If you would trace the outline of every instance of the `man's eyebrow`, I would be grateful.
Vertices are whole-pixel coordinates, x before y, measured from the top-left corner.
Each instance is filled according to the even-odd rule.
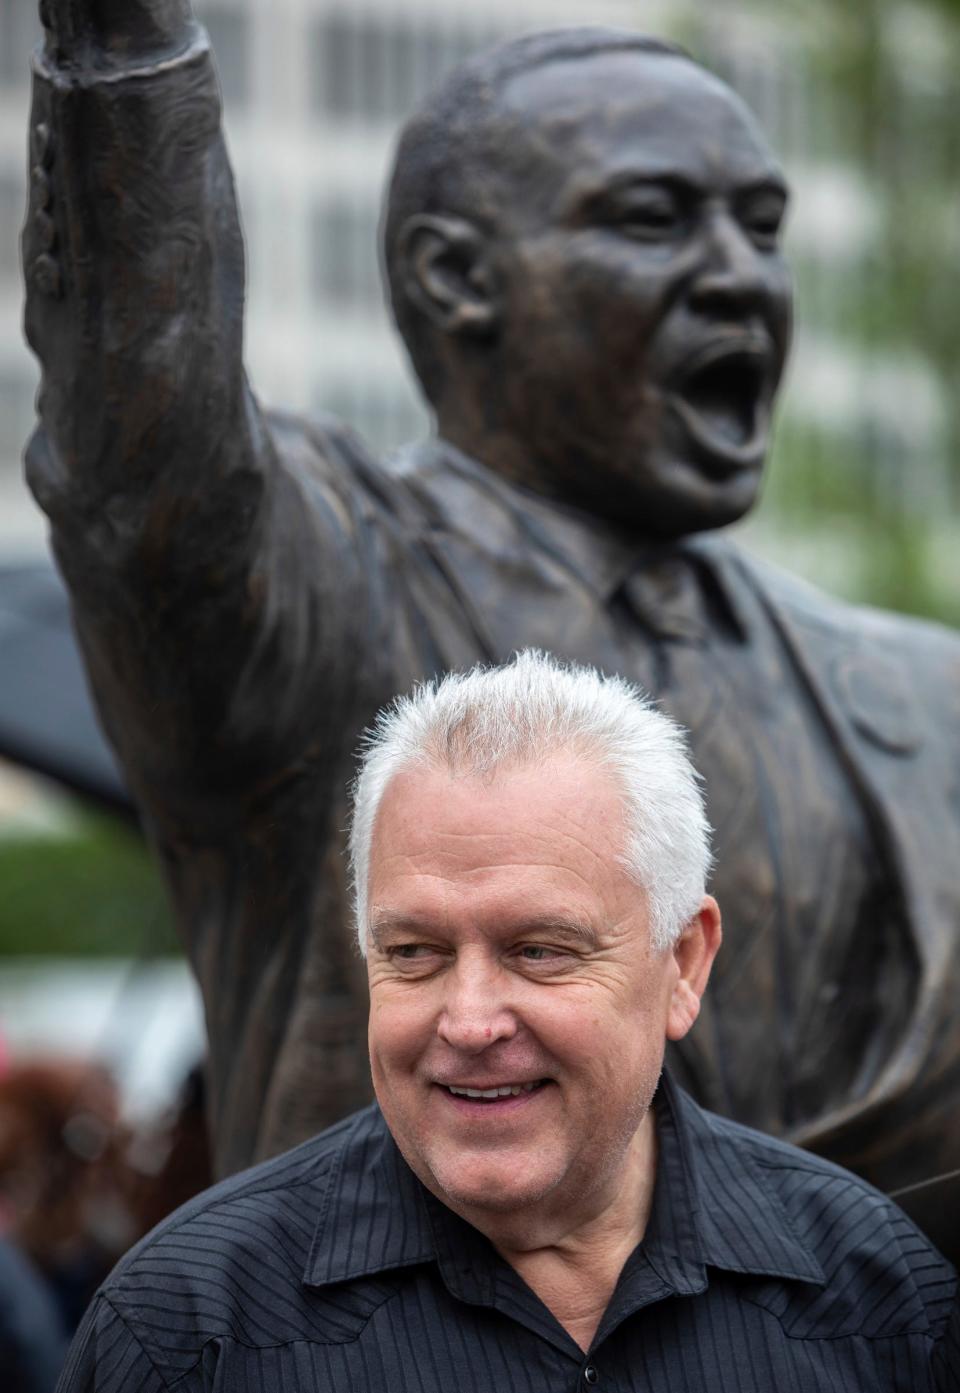
[[[511,937],[521,937],[527,934],[554,933],[594,948],[597,944],[598,937],[595,929],[583,919],[567,914],[546,912],[524,916],[510,925]],[[379,950],[391,935],[411,934],[429,936],[432,931],[430,924],[413,916],[388,912],[378,914],[375,908],[371,911],[368,929],[368,940]]]
[[[378,950],[382,945],[383,940],[393,934],[408,933],[421,933],[428,932],[428,926],[421,921],[406,915],[383,912],[379,913],[374,906],[370,911],[367,933],[369,939]]]
[[[512,931],[518,936],[530,933],[546,933],[557,934],[569,939],[578,941],[589,946],[597,946],[597,931],[588,923],[578,917],[562,914],[553,914],[548,912],[524,917],[512,926]]]

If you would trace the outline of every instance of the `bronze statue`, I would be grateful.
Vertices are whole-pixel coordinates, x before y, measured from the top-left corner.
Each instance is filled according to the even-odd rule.
[[[208,1012],[212,1117],[221,1172],[297,1141],[367,1098],[363,979],[351,941],[342,850],[346,792],[360,733],[390,696],[425,676],[535,645],[636,678],[692,731],[694,759],[706,777],[727,941],[702,1023],[671,1061],[680,1081],[705,1105],[813,1148],[888,1188],[960,1165],[960,740],[960,643],[936,626],[844,606],[745,556],[713,531],[746,513],[758,492],[773,400],[789,342],[790,291],[778,239],[787,193],[778,165],[740,99],[679,51],[628,32],[584,28],[530,36],[479,57],[457,72],[403,131],[389,195],[385,249],[395,316],[437,417],[438,436],[379,466],[343,428],[263,411],[246,385],[241,362],[243,251],[209,47],[185,0],[46,0],[46,47],[35,62],[31,207],[24,239],[28,336],[44,367],[39,426],[28,447],[28,480],[48,514],[98,703],[163,866]]]

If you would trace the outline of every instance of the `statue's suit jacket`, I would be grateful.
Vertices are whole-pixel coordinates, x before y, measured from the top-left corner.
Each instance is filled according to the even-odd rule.
[[[637,678],[689,725],[719,835],[715,886],[726,914],[727,942],[701,1022],[673,1061],[684,1083],[707,1105],[804,1142],[890,1186],[960,1162],[955,1102],[960,1075],[960,757],[957,739],[960,643],[937,627],[844,607],[706,537],[659,550],[517,489],[438,443],[379,467],[343,428],[261,413],[241,370],[242,245],[209,54],[202,34],[184,53],[152,68],[97,72],[35,60],[31,206],[24,238],[28,336],[44,367],[38,427],[27,450],[28,480],[49,517],[97,702],[162,865],[207,1009],[213,1122],[220,1170],[230,1170],[300,1139],[360,1103],[366,1094],[364,973],[350,939],[343,832],[357,740],[382,703],[420,678],[536,645]],[[688,591],[677,618],[658,633],[657,585],[666,570]]]

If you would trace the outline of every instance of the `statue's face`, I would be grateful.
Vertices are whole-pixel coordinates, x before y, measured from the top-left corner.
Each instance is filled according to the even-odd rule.
[[[666,538],[727,523],[741,516],[756,498],[768,443],[771,409],[789,343],[791,294],[778,237],[787,199],[784,180],[751,115],[731,91],[692,63],[673,57],[624,51],[547,64],[511,79],[504,97],[523,133],[522,172],[513,173],[492,255],[501,304],[498,401],[490,408],[507,434],[523,442],[527,484]]]

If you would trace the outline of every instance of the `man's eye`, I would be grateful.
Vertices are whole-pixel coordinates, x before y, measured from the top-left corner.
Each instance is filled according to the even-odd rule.
[[[553,960],[560,956],[557,949],[545,945],[535,944],[525,944],[520,949],[520,956],[525,960],[531,962],[541,962]]]
[[[405,961],[415,960],[426,956],[434,951],[429,945],[418,943],[407,943],[394,946],[390,951],[391,957]]]

